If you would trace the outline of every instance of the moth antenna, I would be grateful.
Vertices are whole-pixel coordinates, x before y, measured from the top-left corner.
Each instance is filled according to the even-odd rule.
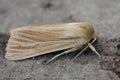
[[[49,63],[60,56],[74,51],[78,49],[76,48],[73,48],[69,49],[55,56],[48,61],[44,63],[47,64]]]

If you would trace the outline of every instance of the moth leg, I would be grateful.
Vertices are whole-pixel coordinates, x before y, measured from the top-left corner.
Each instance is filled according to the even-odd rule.
[[[82,51],[76,55],[72,60],[73,61],[80,55],[90,46],[87,45],[84,49],[80,50]]]
[[[82,48],[82,51],[75,56],[72,60],[73,61],[86,50],[88,47],[99,56],[99,59],[101,59],[101,56],[96,50],[93,46],[92,44],[96,41],[96,38],[95,38],[89,43],[88,44],[83,50]]]
[[[55,56],[46,62],[46,64],[50,63],[52,61],[62,55],[67,54],[74,51],[78,50],[79,49],[75,47],[73,48],[72,48],[61,53]]]
[[[99,59],[101,59],[101,55],[99,54],[91,43],[88,43],[89,48],[99,56]]]

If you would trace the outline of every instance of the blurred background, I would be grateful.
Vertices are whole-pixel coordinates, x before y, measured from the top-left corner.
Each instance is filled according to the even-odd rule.
[[[38,26],[46,24],[53,24],[71,22],[88,22],[92,24],[96,30],[100,35],[101,36],[109,38],[116,35],[120,34],[120,0],[0,0],[0,32],[5,33],[9,33],[9,30],[15,28],[25,26]]]

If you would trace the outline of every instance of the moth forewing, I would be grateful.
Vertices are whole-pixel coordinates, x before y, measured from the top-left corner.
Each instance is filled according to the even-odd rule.
[[[5,56],[8,60],[20,60],[45,54],[60,50],[68,49],[73,48],[77,46],[79,46],[80,49],[82,46],[83,45],[94,37],[98,39],[98,36],[95,35],[96,32],[94,30],[92,26],[88,23],[67,23],[65,24],[60,24],[50,25],[31,27],[24,27],[15,29],[11,31],[11,35],[9,40],[7,46],[6,50],[7,52]],[[72,49],[75,50],[77,49]]]

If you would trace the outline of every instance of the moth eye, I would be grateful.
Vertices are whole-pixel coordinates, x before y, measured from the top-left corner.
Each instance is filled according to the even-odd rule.
[[[38,41],[37,43],[36,41],[35,45],[39,45]]]
[[[40,44],[35,44],[38,45]]]
[[[95,38],[92,38],[89,42],[89,43],[93,42],[94,39],[95,41]]]

